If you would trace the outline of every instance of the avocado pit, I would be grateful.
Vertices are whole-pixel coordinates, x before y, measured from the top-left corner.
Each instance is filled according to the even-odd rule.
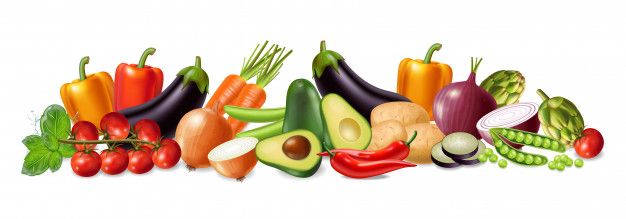
[[[295,160],[301,160],[305,158],[310,154],[311,148],[311,144],[307,138],[301,135],[297,135],[290,137],[283,143],[282,148],[283,153],[288,157]]]

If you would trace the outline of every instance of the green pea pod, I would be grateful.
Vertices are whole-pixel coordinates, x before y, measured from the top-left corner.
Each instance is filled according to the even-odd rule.
[[[229,116],[241,121],[248,122],[260,123],[267,122],[273,122],[277,121],[282,120],[285,114],[285,108],[258,109],[256,108],[248,108],[226,105],[228,106],[224,106],[224,110]]]
[[[261,140],[278,135],[282,134],[283,120],[281,120],[276,122],[263,126],[236,134],[236,138],[243,137],[254,137],[260,140]]]
[[[543,130],[545,134],[559,141],[570,148],[574,141],[582,136],[582,132],[584,128],[584,120],[574,103],[563,97],[554,97],[550,98],[539,88],[536,93],[543,99],[543,103],[540,106],[538,116]]]

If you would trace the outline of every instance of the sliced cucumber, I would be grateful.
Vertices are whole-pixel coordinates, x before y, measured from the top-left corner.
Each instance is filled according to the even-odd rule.
[[[452,168],[460,166],[460,164],[456,162],[445,154],[444,153],[442,148],[442,144],[441,142],[434,145],[431,150],[431,160],[437,165],[441,167],[448,168]]]
[[[456,162],[465,165],[474,165],[480,163],[479,159],[478,161],[478,156],[484,152],[486,148],[485,144],[481,141],[479,141],[478,150],[476,153],[476,154],[469,158],[463,159],[452,159]]]
[[[442,142],[442,148],[444,154],[451,158],[460,160],[469,158],[473,156],[477,153],[478,149],[479,141],[472,135],[468,133],[462,132],[457,132],[450,134],[445,137]]]

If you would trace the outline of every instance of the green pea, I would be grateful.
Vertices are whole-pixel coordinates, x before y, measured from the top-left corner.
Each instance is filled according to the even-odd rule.
[[[500,148],[500,147],[504,146],[504,142],[503,141],[499,139],[495,139],[494,142],[494,146],[495,144],[496,148]]]
[[[542,147],[545,148],[549,148],[551,144],[551,141],[547,139],[544,139]]]
[[[543,138],[539,136],[535,136],[533,142],[533,146],[537,147],[541,147],[543,142],[543,140],[542,142]]]
[[[534,158],[534,164],[539,165],[541,165],[543,163],[543,159],[541,157],[537,156],[535,157]]]
[[[559,146],[560,146],[559,142],[555,140],[554,140],[552,141],[551,142],[551,149],[554,150],[559,150]]]
[[[520,153],[518,153],[515,159],[518,163],[520,163],[524,162],[525,158],[524,154]]]
[[[556,163],[554,161],[550,161],[548,164],[548,168],[551,170],[552,170],[556,169]]]
[[[487,155],[483,153],[484,154],[480,154],[478,157],[479,162],[483,163],[487,161]]]
[[[510,150],[507,155],[508,158],[513,159],[516,157],[517,153],[515,150]]]
[[[498,166],[502,168],[506,168],[508,164],[506,160],[502,159],[498,161]]]
[[[516,143],[517,142],[521,142],[520,143],[524,141],[525,137],[524,133],[520,132],[518,132],[515,138]]]
[[[486,148],[484,153],[488,156],[492,155],[493,154],[494,154],[492,149],[490,148]]]
[[[553,159],[554,162],[561,162],[561,156],[560,155],[556,155]]]
[[[565,165],[561,162],[558,162],[556,165],[557,170],[562,171],[565,169]]]
[[[574,164],[575,166],[580,168],[581,167],[584,165],[584,161],[581,159],[576,159],[574,162]]]
[[[503,155],[505,155],[511,150],[507,147],[501,147],[503,148],[499,148],[499,152]]]
[[[563,162],[566,166],[571,167],[573,165],[573,161],[569,158],[564,162]]]
[[[515,139],[516,135],[514,131],[509,131],[506,135],[505,137],[510,140],[511,140]]]
[[[527,133],[525,136],[524,143],[524,144],[529,145],[533,143],[534,139],[532,134]]]
[[[489,161],[493,163],[494,163],[498,160],[498,156],[494,154],[493,154],[489,156]]]
[[[529,165],[533,163],[534,161],[534,156],[530,155],[526,155],[524,162]]]

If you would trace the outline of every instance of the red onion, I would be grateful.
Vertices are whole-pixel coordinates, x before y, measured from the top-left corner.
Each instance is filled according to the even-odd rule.
[[[480,134],[487,143],[494,145],[488,129],[495,128],[511,128],[530,132],[537,133],[540,127],[540,123],[537,114],[539,105],[535,103],[520,103],[502,107],[495,110],[482,117],[478,122],[476,126]],[[510,145],[520,149],[523,145],[518,144],[512,144]]]
[[[476,84],[475,79],[476,75],[476,71],[482,59],[476,61],[472,57],[472,67],[470,75],[466,81],[449,84],[440,91],[435,98],[433,110],[433,114],[437,125],[442,132],[447,135],[456,132],[465,132],[473,135],[479,140],[481,137],[476,127],[478,120],[488,113],[497,108],[497,104],[492,95]]]

